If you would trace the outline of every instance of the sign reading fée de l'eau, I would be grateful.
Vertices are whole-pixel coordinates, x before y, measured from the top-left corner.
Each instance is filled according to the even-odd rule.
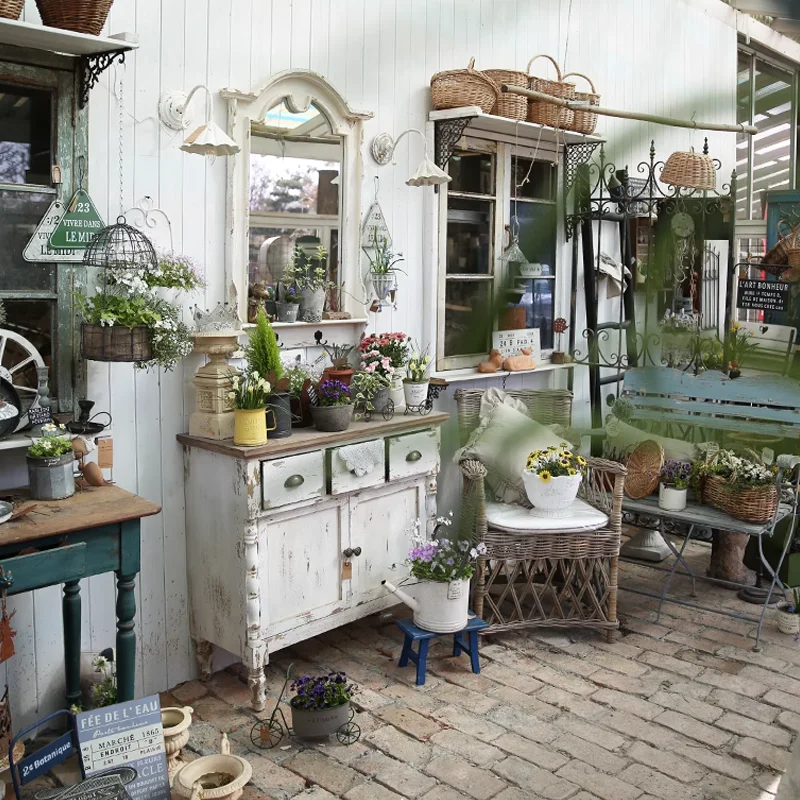
[[[87,777],[120,766],[134,768],[137,777],[125,788],[133,800],[170,800],[170,791],[159,699],[157,695],[144,698],[100,708],[78,714],[76,719],[81,756]]]

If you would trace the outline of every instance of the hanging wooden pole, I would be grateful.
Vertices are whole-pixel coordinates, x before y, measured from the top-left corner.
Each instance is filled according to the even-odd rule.
[[[569,101],[529,89],[503,84],[500,91],[516,94],[576,111],[585,111],[599,115],[654,123],[668,126],[703,130],[746,133],[750,135],[755,135],[759,131],[755,126],[742,124],[705,123],[615,109],[611,109],[590,105],[585,102]]]

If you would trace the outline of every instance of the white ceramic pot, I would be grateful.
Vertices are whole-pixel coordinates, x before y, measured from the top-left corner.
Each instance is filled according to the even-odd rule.
[[[387,582],[383,584],[413,610],[413,620],[415,625],[425,630],[440,633],[451,633],[462,630],[466,626],[468,619],[469,593],[469,578],[447,582],[423,580],[405,587],[408,593]]]
[[[181,305],[179,300],[182,290],[174,287],[156,287],[152,290],[157,297],[165,302],[175,306]]]
[[[685,509],[687,502],[687,488],[679,489],[665,486],[662,482],[659,488],[659,507],[664,510],[677,512]]]
[[[395,411],[404,410],[406,405],[403,380],[404,380],[405,371],[405,367],[395,367],[393,370],[389,395],[394,404]]]
[[[416,382],[406,379],[403,384],[405,396],[405,402],[407,406],[416,407],[422,406],[426,402],[428,391],[429,381]]]
[[[794,636],[800,634],[800,614],[795,613],[791,613],[787,611],[789,604],[783,601],[776,606],[776,612],[778,628],[781,633]]]
[[[241,797],[244,787],[252,776],[252,766],[246,759],[231,754],[227,735],[223,733],[220,754],[203,756],[183,766],[174,777],[173,786],[173,794],[178,797],[196,800],[237,800]]]
[[[161,709],[162,724],[170,783],[171,785],[175,775],[184,764],[181,755],[183,747],[187,744],[190,735],[189,728],[192,722],[193,709],[187,705],[186,707],[166,707]]]
[[[533,512],[540,515],[551,516],[558,516],[568,513],[569,508],[576,498],[579,487],[582,479],[582,475],[553,477],[548,481],[544,481],[537,475],[525,469],[522,474],[524,486],[529,500],[534,507]]]

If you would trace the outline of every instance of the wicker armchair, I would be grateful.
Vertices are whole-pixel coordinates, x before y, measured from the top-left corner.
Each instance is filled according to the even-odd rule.
[[[487,525],[485,484],[486,468],[479,460],[465,459],[459,462],[463,478],[462,534],[487,544],[487,555],[479,558],[473,583],[473,608],[489,625],[488,632],[543,626],[600,628],[607,630],[610,640],[617,628],[617,586],[625,468],[618,463],[589,457],[587,475],[581,486],[580,497],[609,516],[604,529],[582,532],[540,532],[522,535],[491,529]],[[568,427],[571,421],[572,394],[562,390],[516,390],[507,393],[525,403],[531,417],[544,424],[558,424]],[[463,443],[478,424],[482,390],[458,390],[455,394]]]

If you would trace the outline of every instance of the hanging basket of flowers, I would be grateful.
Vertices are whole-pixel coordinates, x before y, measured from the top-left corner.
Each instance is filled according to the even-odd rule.
[[[81,327],[81,351],[84,358],[88,360],[112,362],[138,362],[149,361],[152,357],[152,349],[150,341],[149,329],[141,324],[133,327],[114,325],[108,326],[101,324],[84,323]]]

